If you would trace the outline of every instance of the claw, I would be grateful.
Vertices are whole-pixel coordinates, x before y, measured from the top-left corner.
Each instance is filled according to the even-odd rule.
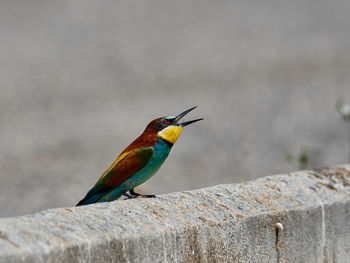
[[[140,194],[135,192],[134,189],[132,189],[128,192],[135,198],[135,197],[148,198],[156,198],[156,196],[154,195],[146,195]]]
[[[137,197],[129,194],[125,191],[123,191],[122,194],[124,196],[128,198],[125,200],[132,199],[136,198]]]

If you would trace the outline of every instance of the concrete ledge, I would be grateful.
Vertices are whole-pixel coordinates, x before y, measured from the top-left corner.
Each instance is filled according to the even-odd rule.
[[[163,195],[155,199],[140,199],[100,204],[83,207],[52,209],[35,214],[21,217],[0,219],[0,262],[194,262],[350,262],[350,165],[267,177],[241,184],[221,185],[205,189]]]

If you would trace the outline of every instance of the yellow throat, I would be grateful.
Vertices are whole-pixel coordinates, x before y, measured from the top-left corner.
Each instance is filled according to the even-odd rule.
[[[182,131],[182,127],[180,126],[175,126],[171,125],[173,126],[169,126],[158,132],[158,137],[159,137],[173,144],[174,144],[181,133]]]

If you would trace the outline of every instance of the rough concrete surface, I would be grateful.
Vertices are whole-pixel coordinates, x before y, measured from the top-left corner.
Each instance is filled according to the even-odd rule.
[[[0,262],[104,262],[276,262],[280,263],[285,262],[350,262],[350,165],[338,167],[298,172],[282,175],[271,176],[240,184],[220,185],[209,188],[177,193],[162,195],[155,199],[137,199],[92,205],[84,207],[52,209],[31,215],[0,219]]]
[[[188,118],[206,118],[202,122],[186,128],[162,168],[142,189],[146,193],[166,193],[250,180],[269,174],[286,173],[297,169],[297,165],[286,162],[287,153],[297,155],[303,146],[308,149],[310,158],[309,167],[320,167],[347,162],[347,132],[335,111],[335,102],[339,95],[350,101],[350,0],[296,0],[292,1],[262,0],[200,0],[171,1],[153,0],[136,1],[124,0],[28,0],[24,1],[0,0],[0,216],[12,216],[39,211],[43,209],[72,206],[78,202],[123,149],[142,132],[149,120],[164,115],[174,115],[194,105],[200,106]]]

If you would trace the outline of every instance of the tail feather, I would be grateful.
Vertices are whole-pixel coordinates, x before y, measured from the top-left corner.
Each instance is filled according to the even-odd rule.
[[[87,205],[98,202],[99,199],[103,197],[106,193],[99,193],[101,194],[97,194],[90,197],[89,198],[85,197],[80,201],[79,202],[76,206],[80,206]]]
[[[86,195],[76,206],[79,206],[86,205],[98,202],[102,197],[109,193],[111,189],[106,189],[99,186],[96,186],[92,188]]]

